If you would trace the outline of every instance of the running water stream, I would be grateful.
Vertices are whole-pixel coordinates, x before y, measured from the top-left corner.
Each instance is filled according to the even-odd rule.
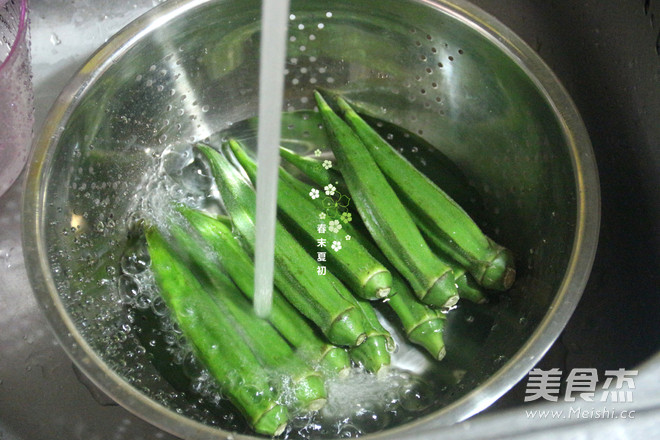
[[[277,184],[279,160],[279,147],[284,80],[284,73],[289,4],[289,0],[262,0],[262,24],[260,49],[259,98],[257,153],[257,188],[255,264],[255,287],[254,308],[259,317],[268,317],[271,308],[273,284],[275,230],[277,199]]]

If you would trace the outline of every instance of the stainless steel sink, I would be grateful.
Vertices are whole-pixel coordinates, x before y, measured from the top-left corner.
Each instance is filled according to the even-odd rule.
[[[600,246],[590,281],[577,309],[559,341],[539,363],[541,369],[559,368],[566,372],[575,367],[605,369],[640,368],[640,375],[657,377],[659,359],[648,361],[660,349],[660,328],[657,324],[660,307],[659,283],[660,220],[660,2],[653,0],[610,0],[606,2],[563,0],[541,1],[511,0],[472,0],[476,4],[505,23],[532,46],[558,75],[577,105],[589,131],[599,166],[602,192],[602,222]],[[93,439],[168,439],[173,437],[141,421],[108,399],[77,373],[68,357],[55,341],[33,297],[25,273],[20,236],[20,202],[22,187],[19,181],[0,201],[0,440]],[[117,30],[159,2],[150,0],[103,2],[99,0],[31,0],[32,38],[37,131],[61,89],[86,58]],[[520,426],[511,421],[523,418],[525,380],[483,414],[450,430],[455,438],[503,437],[504,428],[514,431]],[[640,428],[643,432],[660,431],[659,423],[616,425],[622,437],[638,438]],[[645,404],[646,415],[660,414],[658,401]],[[574,428],[589,433],[601,428],[579,424]],[[547,422],[541,430],[554,427]]]

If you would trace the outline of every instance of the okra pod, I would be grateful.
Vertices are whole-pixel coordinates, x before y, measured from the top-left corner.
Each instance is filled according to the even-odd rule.
[[[225,394],[244,415],[251,426],[259,433],[274,436],[281,434],[287,427],[288,411],[286,407],[278,403],[279,396],[275,394],[269,381],[269,372],[261,366],[253,353],[244,343],[234,324],[220,309],[210,295],[184,264],[171,253],[165,240],[154,227],[146,229],[146,235],[152,268],[161,295],[171,314],[186,338],[193,347],[198,357],[218,383]]]
[[[469,270],[479,284],[489,289],[506,290],[513,284],[515,277],[515,267],[512,253],[486,236],[465,211],[450,197],[395,150],[339,96],[337,101],[346,121],[360,138],[405,205],[411,210],[415,211],[418,222],[424,222],[436,243],[444,252]]]
[[[366,337],[364,329],[365,325],[361,311],[343,297],[338,291],[337,284],[331,282],[335,277],[330,273],[323,275],[316,275],[317,263],[282,225],[278,221],[276,225],[275,256],[275,284],[291,303],[304,315],[318,326],[332,344],[346,346],[356,346],[362,343]],[[236,231],[253,254],[255,242],[255,226],[256,196],[254,190],[233,165],[219,152],[204,144],[198,144],[197,147],[207,159],[226,208]]]
[[[326,342],[300,313],[286,300],[278,289],[274,289],[272,307],[272,311],[268,318],[273,325],[292,346],[296,348],[297,352],[314,364],[318,364],[323,371],[342,375],[348,372],[350,365],[350,359],[345,349]],[[187,220],[204,241],[218,256],[219,263],[246,297],[252,301],[254,297],[254,264],[245,250],[234,237],[229,226],[223,222],[204,213],[185,206],[178,206],[178,210]],[[198,249],[200,259],[206,258],[204,249]]]
[[[356,299],[357,303],[367,318],[368,325],[367,332],[367,337],[364,343],[349,350],[351,358],[358,364],[363,366],[369,372],[376,373],[384,367],[389,366],[391,362],[391,353],[395,348],[395,343],[389,332],[384,328],[378,319],[375,311],[370,303],[364,300]]]
[[[360,139],[347,124],[336,115],[319,93],[315,91],[315,97],[340,170],[361,217],[371,235],[386,256],[411,284],[417,297],[425,303],[440,307],[449,307],[459,301],[452,270],[432,253],[413,221]]]
[[[476,303],[482,303],[488,300],[474,279],[468,274],[464,268],[450,258],[445,255],[443,251],[435,246],[432,240],[428,239],[428,232],[424,223],[418,223],[414,212],[409,212],[415,221],[420,231],[437,257],[450,267],[454,273],[454,278],[459,297],[469,300]],[[286,173],[281,176],[302,195],[306,195],[310,187],[290,174]],[[300,160],[313,162],[313,159],[306,159],[292,152],[288,152],[292,163],[300,163]],[[348,235],[357,237],[359,233],[350,223],[343,226]],[[335,182],[339,185],[343,185],[343,178],[340,173],[336,172],[332,175]],[[322,180],[328,176],[322,178],[322,174],[317,174],[317,179],[315,183],[321,186],[327,185],[330,181]],[[312,178],[306,174],[313,165],[311,163],[304,167],[298,168],[308,177]],[[323,209],[320,199],[312,201],[319,209]],[[373,247],[367,248],[367,250],[372,256],[376,256]],[[384,257],[377,258],[382,262],[386,260]],[[364,240],[359,240],[363,245],[367,245]],[[316,164],[322,167],[319,163]]]
[[[391,276],[388,270],[368,252],[358,241],[344,239],[341,250],[328,252],[327,256],[328,266],[333,273],[341,278],[352,292],[365,299],[370,300],[381,299],[388,296],[391,288]],[[294,178],[281,168],[278,186],[278,205],[285,218],[287,227],[304,237],[310,242],[315,242],[318,235],[319,211],[309,197],[303,197],[295,187],[289,183]],[[257,167],[255,162],[250,158],[237,140],[230,139],[229,144],[235,156],[252,181],[256,182]]]
[[[282,383],[287,385],[290,404],[301,410],[317,410],[324,406],[327,400],[323,377],[298,356],[294,355],[292,348],[268,322],[257,317],[251,305],[228,276],[222,271],[220,266],[204,252],[200,252],[199,243],[191,239],[187,231],[173,222],[170,226],[170,231],[176,242],[195,268],[200,281],[209,285],[208,290],[221,310],[233,319],[236,327],[243,336],[246,343],[252,350],[259,361],[277,376],[282,378]]]
[[[445,344],[443,335],[446,318],[442,312],[423,303],[416,297],[407,283],[397,271],[387,261],[385,257],[371,240],[359,231],[355,229],[352,233],[356,240],[360,241],[372,254],[386,265],[392,274],[392,294],[385,303],[397,316],[402,325],[406,336],[409,341],[424,348],[437,360],[442,360],[446,354]]]
[[[442,360],[446,354],[444,339],[443,334],[446,318],[439,310],[433,309],[420,302],[414,295],[404,280],[397,274],[393,274],[393,288],[394,294],[389,298],[388,304],[399,318],[408,340],[415,344],[424,347],[436,360]]]

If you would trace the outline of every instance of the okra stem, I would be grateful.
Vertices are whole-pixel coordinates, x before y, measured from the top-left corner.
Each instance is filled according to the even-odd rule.
[[[315,91],[315,97],[339,167],[360,215],[371,235],[386,256],[411,284],[417,297],[426,303],[440,307],[450,307],[459,300],[451,269],[436,257],[430,250],[413,221],[360,139],[347,124],[336,115],[319,93]]]
[[[257,432],[268,435],[277,436],[283,432],[287,424],[288,412],[286,407],[278,403],[279,396],[274,393],[268,379],[269,375],[252,352],[245,344],[233,323],[226,314],[222,312],[211,296],[183,263],[171,253],[165,240],[154,227],[147,229],[146,234],[152,268],[162,297],[176,322],[186,338],[194,348],[199,359],[206,367],[235,406],[243,413],[250,424]]]

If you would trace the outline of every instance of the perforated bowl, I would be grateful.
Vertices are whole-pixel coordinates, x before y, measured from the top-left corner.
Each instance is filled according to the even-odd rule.
[[[446,334],[448,356],[425,376],[433,395],[416,416],[380,426],[378,436],[402,436],[414,427],[455,423],[483,410],[520,380],[554,342],[574,309],[589,273],[598,235],[599,197],[597,174],[588,137],[577,112],[556,78],[529,47],[493,18],[464,1],[379,0],[341,1],[294,0],[291,6],[284,111],[313,110],[312,91],[318,87],[343,94],[373,118],[400,126],[432,144],[459,167],[483,204],[474,214],[486,232],[515,251],[519,276],[513,288],[479,307],[461,303],[449,316]],[[132,204],[145,190],[144,180],[163,151],[234,129],[257,114],[257,93],[260,3],[253,0],[191,0],[166,2],[128,26],[101,48],[69,83],[50,112],[31,161],[24,205],[25,252],[33,288],[63,347],[94,382],[126,408],[167,431],[188,439],[251,434],[227,404],[211,408],[177,391],[152,361],[136,332],[118,287]],[[313,147],[316,126],[298,120],[285,126],[284,137],[299,139],[302,151]],[[431,178],[435,172],[431,150],[417,162]]]

